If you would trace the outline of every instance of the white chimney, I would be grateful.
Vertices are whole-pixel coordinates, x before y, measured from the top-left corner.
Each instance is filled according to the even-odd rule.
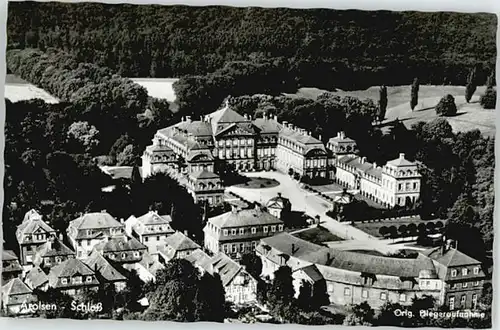
[[[282,122],[283,126],[288,127],[288,122],[286,121],[284,121]]]
[[[340,133],[340,138],[343,139],[345,138],[345,133],[346,132],[342,131]]]
[[[191,120],[191,116],[186,116],[186,121],[190,122]]]
[[[322,135],[320,134],[319,133],[318,140],[322,141]]]
[[[377,169],[378,166],[376,162],[373,163],[373,168]]]
[[[277,115],[274,115],[274,120],[277,121],[278,121],[278,119]]]
[[[405,154],[404,153],[400,153],[399,155],[399,159],[405,159]]]
[[[364,164],[366,161],[366,157],[362,157],[361,160],[361,164]]]

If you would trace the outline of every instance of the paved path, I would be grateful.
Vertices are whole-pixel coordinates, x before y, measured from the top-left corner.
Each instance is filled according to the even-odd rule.
[[[264,205],[271,198],[280,193],[291,201],[293,211],[305,212],[305,214],[312,218],[319,215],[321,226],[327,229],[337,236],[350,241],[350,243],[344,242],[348,246],[349,244],[358,249],[374,249],[383,253],[395,251],[404,247],[404,243],[392,245],[392,240],[381,239],[366,233],[359,229],[354,227],[347,223],[337,221],[326,215],[326,212],[331,209],[331,203],[324,200],[320,197],[301,188],[301,184],[291,178],[287,175],[279,172],[251,172],[242,174],[249,177],[260,177],[273,179],[278,181],[280,185],[270,188],[260,188],[256,189],[230,186],[226,190],[234,193],[250,201],[259,202]]]
[[[321,225],[328,229],[337,236],[347,239],[368,240],[378,240],[378,239],[364,232],[345,223],[341,223],[327,216],[326,213],[331,207],[330,203],[315,195],[310,194],[301,188],[299,183],[291,179],[288,175],[277,172],[254,172],[243,174],[249,177],[257,177],[272,178],[281,183],[277,186],[272,188],[255,189],[238,187],[228,187],[227,190],[235,193],[250,201],[257,201],[264,204],[271,198],[276,196],[278,192],[282,193],[283,197],[289,198],[292,205],[292,210],[304,212],[309,216],[313,218],[319,214]]]

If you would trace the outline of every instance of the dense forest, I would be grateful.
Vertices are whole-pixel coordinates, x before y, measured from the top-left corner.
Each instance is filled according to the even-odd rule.
[[[200,75],[215,71],[231,61],[241,61],[286,58],[286,76],[293,76],[298,86],[314,86],[324,88],[356,89],[373,85],[392,85],[407,84],[418,74],[421,83],[465,85],[470,66],[480,66],[476,75],[482,84],[494,65],[496,54],[496,15],[489,14],[394,12],[384,11],[338,11],[327,9],[313,9],[309,10],[217,7],[160,6],[156,5],[110,5],[98,3],[59,3],[9,2],[8,29],[8,48],[39,48],[43,50],[50,47],[66,50],[80,61],[94,63],[104,66],[125,77],[179,77],[187,75]]]

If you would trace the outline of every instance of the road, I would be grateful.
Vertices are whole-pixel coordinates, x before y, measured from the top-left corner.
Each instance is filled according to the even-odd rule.
[[[347,240],[357,242],[351,242],[337,243],[339,247],[345,245],[346,247],[350,245],[356,246],[356,248],[373,249],[377,250],[383,253],[395,251],[403,247],[405,244],[390,245],[393,241],[381,239],[366,233],[359,229],[352,226],[348,223],[338,222],[325,214],[331,209],[331,204],[320,197],[309,192],[301,188],[301,184],[289,177],[291,176],[278,172],[251,172],[242,174],[249,177],[259,177],[273,179],[280,183],[278,186],[270,188],[262,188],[256,189],[231,186],[226,188],[226,190],[234,193],[250,201],[257,202],[265,205],[268,200],[280,193],[285,197],[289,199],[292,205],[292,210],[303,212],[311,218],[313,218],[319,214],[321,226],[327,229],[337,236]]]

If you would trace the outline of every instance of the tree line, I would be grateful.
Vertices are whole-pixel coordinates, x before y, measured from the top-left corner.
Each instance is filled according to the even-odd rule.
[[[202,75],[221,69],[227,62],[282,58],[289,58],[282,80],[291,73],[299,86],[313,86],[323,88],[360,89],[375,85],[403,85],[418,75],[422,84],[448,84],[465,85],[470,67],[479,63],[484,68],[493,67],[496,56],[496,16],[491,14],[439,13],[339,10],[324,9],[244,8],[213,6],[201,7],[142,5],[114,5],[95,3],[68,4],[66,3],[14,3],[9,6],[8,48],[39,48],[43,50],[52,47],[65,50],[76,57],[79,62],[88,62],[111,68],[114,72],[127,77],[182,77],[188,75]],[[478,69],[477,78],[484,83],[486,78],[484,70]]]

